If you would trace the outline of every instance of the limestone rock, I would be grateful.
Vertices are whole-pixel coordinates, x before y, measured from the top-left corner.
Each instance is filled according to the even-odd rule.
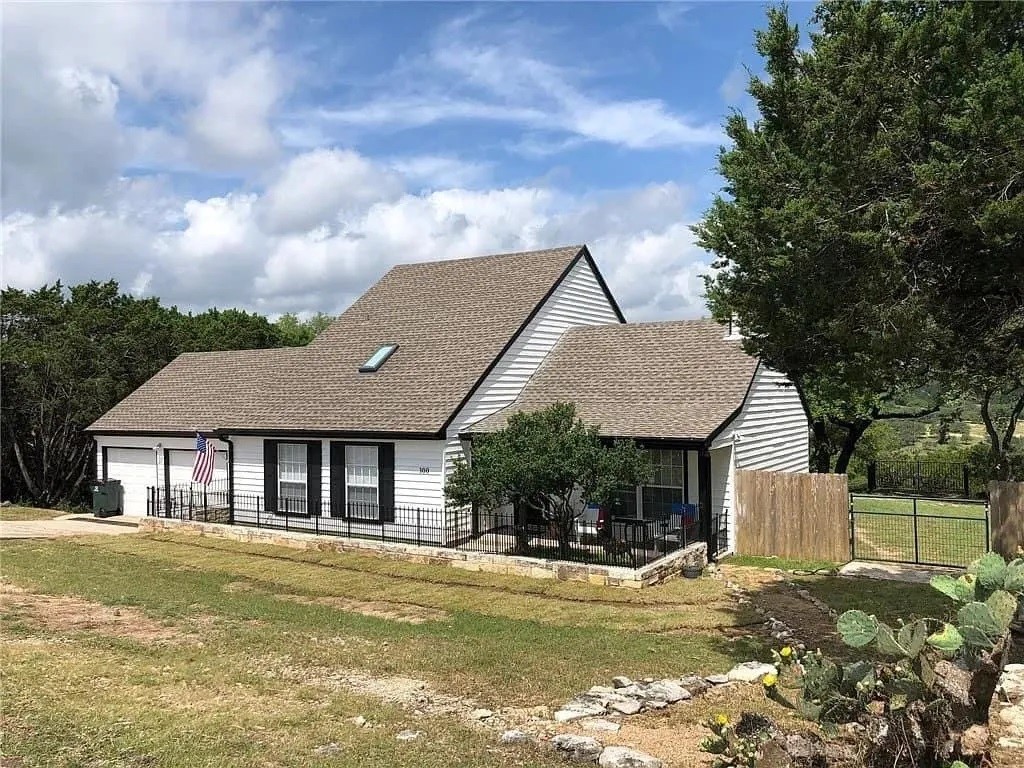
[[[313,751],[315,755],[324,756],[338,755],[342,751],[342,747],[338,744],[333,742],[328,744],[316,747]]]
[[[620,702],[613,702],[609,708],[614,711],[624,715],[632,715],[641,711],[642,707],[641,703],[634,699],[627,699]]]
[[[727,679],[731,681],[742,682],[754,682],[758,681],[767,674],[777,674],[777,669],[774,665],[753,661],[739,664],[732,668],[727,674]]]
[[[593,716],[605,714],[605,706],[595,703],[590,703],[574,700],[561,709],[554,713],[554,720],[557,722],[567,722]]]
[[[676,683],[670,680],[663,680],[654,682],[646,686],[642,693],[643,699],[648,700],[663,701],[669,703],[675,703],[682,700],[691,698],[691,693]]]
[[[632,685],[632,681],[629,677],[623,676],[617,676],[612,678],[612,683],[615,688],[624,688],[628,686]]]
[[[493,717],[494,713],[493,711],[488,709],[480,708],[472,711],[469,715],[471,719],[478,720],[482,720],[487,719]]]
[[[402,741],[411,741],[419,738],[424,734],[420,731],[408,730],[403,730],[397,734],[396,739]]]
[[[562,734],[552,738],[551,743],[554,748],[567,756],[571,760],[579,762],[593,762],[597,761],[602,752],[603,748],[599,741],[592,737],[569,734]]]
[[[617,732],[621,729],[621,724],[605,719],[598,718],[590,720],[585,720],[581,723],[583,728],[588,730],[610,732]]]
[[[664,762],[642,752],[621,746],[609,746],[602,751],[598,760],[600,768],[663,768]]]
[[[516,744],[527,743],[532,740],[530,736],[523,731],[515,729],[504,731],[500,737],[500,742],[503,744]]]
[[[704,680],[712,685],[722,685],[730,681],[728,675],[722,674],[714,674],[705,677]]]

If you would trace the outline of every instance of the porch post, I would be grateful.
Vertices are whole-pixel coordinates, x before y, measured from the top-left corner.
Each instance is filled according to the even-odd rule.
[[[172,500],[170,482],[169,449],[165,447],[162,452],[163,456],[163,469],[166,505],[168,512],[168,517],[171,517],[172,507]]]
[[[711,458],[708,444],[703,444],[697,454],[698,482],[698,487],[697,491],[699,503],[700,536],[703,541],[710,542],[712,531],[712,499],[711,486],[712,482],[711,475]]]

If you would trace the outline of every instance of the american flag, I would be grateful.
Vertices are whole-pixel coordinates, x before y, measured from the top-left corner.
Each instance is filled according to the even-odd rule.
[[[206,485],[210,483],[213,477],[216,453],[216,449],[209,445],[205,437],[197,432],[196,441],[196,454],[193,468],[192,481]]]

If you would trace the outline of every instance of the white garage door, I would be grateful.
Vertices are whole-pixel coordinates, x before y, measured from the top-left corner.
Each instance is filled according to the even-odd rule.
[[[170,482],[172,487],[191,483],[195,454],[195,450],[185,450],[173,449],[169,451],[170,462],[169,460]],[[216,483],[227,478],[227,451],[218,450],[215,460],[213,482]]]
[[[111,447],[107,449],[107,478],[120,480],[123,488],[123,511],[125,515],[145,516],[147,507],[147,487],[155,485],[157,478],[157,470],[155,466],[155,452],[151,449],[118,448]]]

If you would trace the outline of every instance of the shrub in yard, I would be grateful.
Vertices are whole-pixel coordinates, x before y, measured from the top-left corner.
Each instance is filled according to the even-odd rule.
[[[510,415],[506,428],[493,433],[474,438],[470,462],[458,459],[444,490],[449,502],[458,505],[475,505],[482,510],[491,510],[510,504],[515,510],[517,531],[524,531],[526,511],[531,511],[543,519],[558,542],[560,557],[568,557],[577,519],[582,515],[586,502],[609,506],[621,489],[643,484],[650,478],[651,468],[647,455],[632,441],[608,442],[601,438],[597,427],[584,425],[572,403],[556,403],[544,409]],[[525,541],[520,541],[519,548],[524,549]]]
[[[842,665],[816,653],[776,655],[780,662],[780,681],[765,689],[770,697],[795,708],[813,720],[829,725],[858,721],[865,726],[866,741],[863,762],[869,767],[899,765],[931,767],[946,766],[954,757],[976,758],[962,753],[961,738],[968,726],[986,723],[995,686],[1010,649],[1010,629],[1024,585],[1024,560],[1007,561],[993,552],[978,559],[961,577],[936,576],[930,584],[958,604],[955,616],[948,621],[931,618],[915,619],[892,627],[860,610],[845,611],[836,622],[839,634],[848,646],[872,651],[871,657]],[[794,691],[793,702],[786,693],[787,686]]]

